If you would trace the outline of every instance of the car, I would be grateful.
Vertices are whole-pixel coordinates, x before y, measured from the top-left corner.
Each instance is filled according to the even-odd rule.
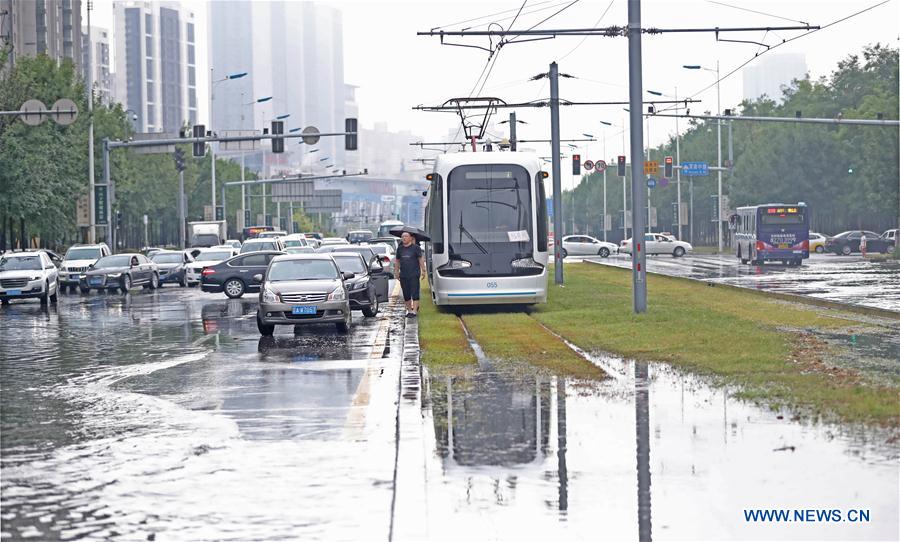
[[[7,305],[11,299],[17,299],[38,298],[41,304],[45,306],[48,302],[57,303],[60,285],[57,268],[45,251],[36,250],[7,253],[0,257],[0,301],[3,305]]]
[[[390,246],[395,253],[399,245],[399,238],[395,237],[377,237],[370,240],[368,244],[384,244]]]
[[[381,261],[378,255],[370,245],[351,245],[349,246],[341,246],[333,247],[332,253],[345,252],[351,252],[360,254],[369,265],[374,261]]]
[[[316,249],[311,246],[293,246],[291,247],[286,247],[284,252],[288,254],[316,253]]]
[[[277,325],[294,325],[320,323],[334,323],[339,332],[346,333],[350,331],[352,320],[349,298],[345,281],[353,279],[355,274],[347,272],[341,272],[333,258],[327,254],[277,255],[271,262],[265,272],[257,274],[255,278],[260,281],[259,306],[256,317],[258,330],[262,336],[272,336]]]
[[[201,287],[202,291],[210,293],[224,293],[228,297],[233,299],[242,297],[245,293],[258,291],[260,285],[258,280],[253,279],[255,275],[264,271],[275,256],[285,254],[280,251],[257,251],[249,253],[244,253],[204,268],[202,272],[202,280]]]
[[[884,232],[881,237],[890,241],[894,243],[895,248],[897,245],[897,241],[900,230],[896,229],[889,229]]]
[[[346,236],[347,241],[352,244],[366,243],[370,240],[375,238],[375,234],[369,230],[354,230],[348,232]]]
[[[645,249],[647,255],[660,254],[670,254],[674,257],[680,257],[693,251],[692,245],[687,242],[677,240],[674,236],[662,234],[649,233],[644,235]],[[622,241],[619,250],[620,253],[632,254],[631,244],[633,239],[629,238]]]
[[[820,233],[810,231],[808,236],[809,244],[809,252],[823,253],[825,250],[825,243],[828,237]]]
[[[825,250],[836,254],[847,255],[860,252],[860,242],[863,235],[866,237],[866,251],[872,253],[886,253],[892,251],[895,245],[894,242],[875,233],[870,231],[856,230],[849,230],[828,238],[825,243]]]
[[[371,249],[376,255],[388,274],[392,276],[394,271],[394,266],[395,252],[389,245],[379,243],[375,244],[361,245]]]
[[[323,235],[319,232],[303,232],[303,236],[304,234],[308,239],[311,238],[321,241],[323,239]]]
[[[244,242],[240,250],[241,254],[258,251],[276,251],[281,252],[285,248],[279,238],[253,238]],[[263,232],[267,234],[272,232]]]
[[[366,317],[375,317],[379,311],[380,303],[388,303],[388,281],[390,276],[379,262],[374,262],[368,267],[360,253],[336,252],[331,255],[337,264],[340,271],[353,273],[354,277],[345,281],[348,293],[351,310],[361,310]]]
[[[229,239],[231,240],[227,240],[222,244],[238,249],[240,249],[243,243],[239,240],[233,239]]]
[[[161,251],[153,254],[149,259],[158,265],[160,286],[169,283],[173,283],[185,287],[188,285],[187,271],[189,264],[194,261],[193,257],[186,251]]]
[[[220,262],[233,257],[239,254],[239,250],[229,246],[220,246],[200,249],[194,257],[194,262],[187,265],[187,278],[189,286],[200,284],[202,279],[202,271],[205,267],[214,265]]]
[[[563,257],[570,255],[598,255],[605,258],[618,253],[618,247],[613,243],[604,242],[590,236],[584,235],[570,235],[562,238],[562,253]]]
[[[307,237],[307,243],[312,247],[315,249],[319,248],[321,246],[322,242],[321,240],[311,237]]]
[[[104,257],[95,262],[82,277],[80,283],[80,289],[84,292],[91,289],[128,292],[133,286],[141,285],[145,288],[154,289],[159,288],[159,270],[157,265],[141,253],[123,253]]]
[[[336,245],[346,245],[350,243],[347,239],[339,237],[327,237],[322,239],[321,238],[320,248],[325,246]]]
[[[111,254],[109,247],[104,243],[96,244],[80,244],[74,245],[68,249],[59,270],[59,276],[60,288],[63,292],[68,287],[73,290],[79,286],[81,277],[87,270],[89,266],[93,264],[99,259]]]
[[[287,235],[287,232],[282,230],[273,230],[271,231],[265,231],[258,234],[257,239],[271,239],[283,237]]]
[[[291,234],[285,236],[280,239],[284,247],[284,248],[295,247],[308,246],[308,244],[306,236],[302,234]]]
[[[167,250],[166,248],[158,247],[145,247],[145,248],[141,250],[148,258],[157,252]]]

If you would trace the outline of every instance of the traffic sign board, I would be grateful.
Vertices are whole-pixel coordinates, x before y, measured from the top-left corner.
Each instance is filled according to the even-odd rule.
[[[316,144],[320,139],[319,134],[319,130],[313,126],[309,126],[304,128],[301,133],[305,136],[301,138],[305,144],[312,145]]]
[[[648,188],[655,188],[657,184],[657,182],[655,178],[651,177],[647,179],[647,184]]]
[[[40,124],[44,121],[46,111],[46,107],[42,101],[31,99],[23,103],[20,109],[22,113],[21,118],[24,123],[31,126],[36,126]]]
[[[596,171],[599,172],[604,172],[607,166],[607,163],[603,160],[598,160],[594,165]]]
[[[657,174],[659,169],[659,161],[645,161],[643,164],[643,173],[648,175]]]
[[[590,160],[586,160],[582,165],[585,170],[589,171],[593,169],[594,168],[594,164],[595,163]]]
[[[681,165],[682,173],[687,176],[709,176],[708,163],[704,162],[683,162]]]
[[[662,187],[666,187],[669,183],[669,179],[665,177],[664,177],[659,180],[659,186]]]
[[[72,124],[76,120],[78,113],[77,105],[71,99],[61,98],[54,103],[51,109],[51,115],[58,125],[64,126]]]

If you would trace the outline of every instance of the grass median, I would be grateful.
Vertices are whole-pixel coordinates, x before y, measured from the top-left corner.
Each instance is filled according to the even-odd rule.
[[[423,280],[421,288],[421,302],[418,320],[421,357],[421,363],[431,367],[449,367],[474,365],[477,361],[476,356],[469,345],[462,326],[457,317],[452,313],[440,311],[431,301],[431,296],[427,281]]]
[[[631,270],[585,264],[567,266],[565,288],[551,287],[548,303],[539,307],[533,316],[549,328],[585,350],[612,352],[630,358],[665,362],[698,373],[718,376],[741,387],[741,396],[776,406],[792,406],[807,413],[833,416],[850,421],[869,421],[892,425],[900,424],[900,400],[895,387],[873,385],[851,371],[836,371],[821,359],[828,355],[823,344],[802,331],[807,329],[836,330],[859,324],[852,315],[836,312],[833,316],[806,306],[733,289],[717,288],[696,282],[648,274],[649,310],[639,316],[632,312]]]

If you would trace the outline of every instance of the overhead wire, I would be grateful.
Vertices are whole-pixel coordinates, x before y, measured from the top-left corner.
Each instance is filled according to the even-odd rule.
[[[601,15],[594,24],[591,28],[597,28],[612,6],[616,0],[611,0]],[[558,59],[561,61],[570,55],[582,45],[586,41],[589,36],[584,36],[580,42],[568,52]]]

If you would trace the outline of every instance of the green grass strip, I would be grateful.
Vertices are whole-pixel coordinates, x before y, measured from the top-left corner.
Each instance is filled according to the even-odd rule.
[[[631,270],[583,264],[567,266],[565,288],[550,287],[548,304],[538,307],[533,316],[549,328],[585,350],[610,352],[631,358],[666,362],[698,373],[725,377],[728,382],[742,385],[744,396],[776,406],[789,405],[810,413],[836,417],[848,421],[867,421],[891,425],[900,425],[900,396],[893,387],[868,385],[850,371],[831,371],[818,359],[824,352],[802,341],[798,333],[787,329],[839,329],[859,324],[851,315],[837,312],[832,316],[802,306],[746,292],[655,275],[648,275],[648,312],[639,316],[632,313]]]
[[[421,363],[431,367],[448,367],[473,365],[477,363],[477,358],[469,345],[463,327],[456,315],[441,311],[431,303],[431,297],[427,282],[423,280],[421,288],[421,302],[418,320],[421,355]]]

